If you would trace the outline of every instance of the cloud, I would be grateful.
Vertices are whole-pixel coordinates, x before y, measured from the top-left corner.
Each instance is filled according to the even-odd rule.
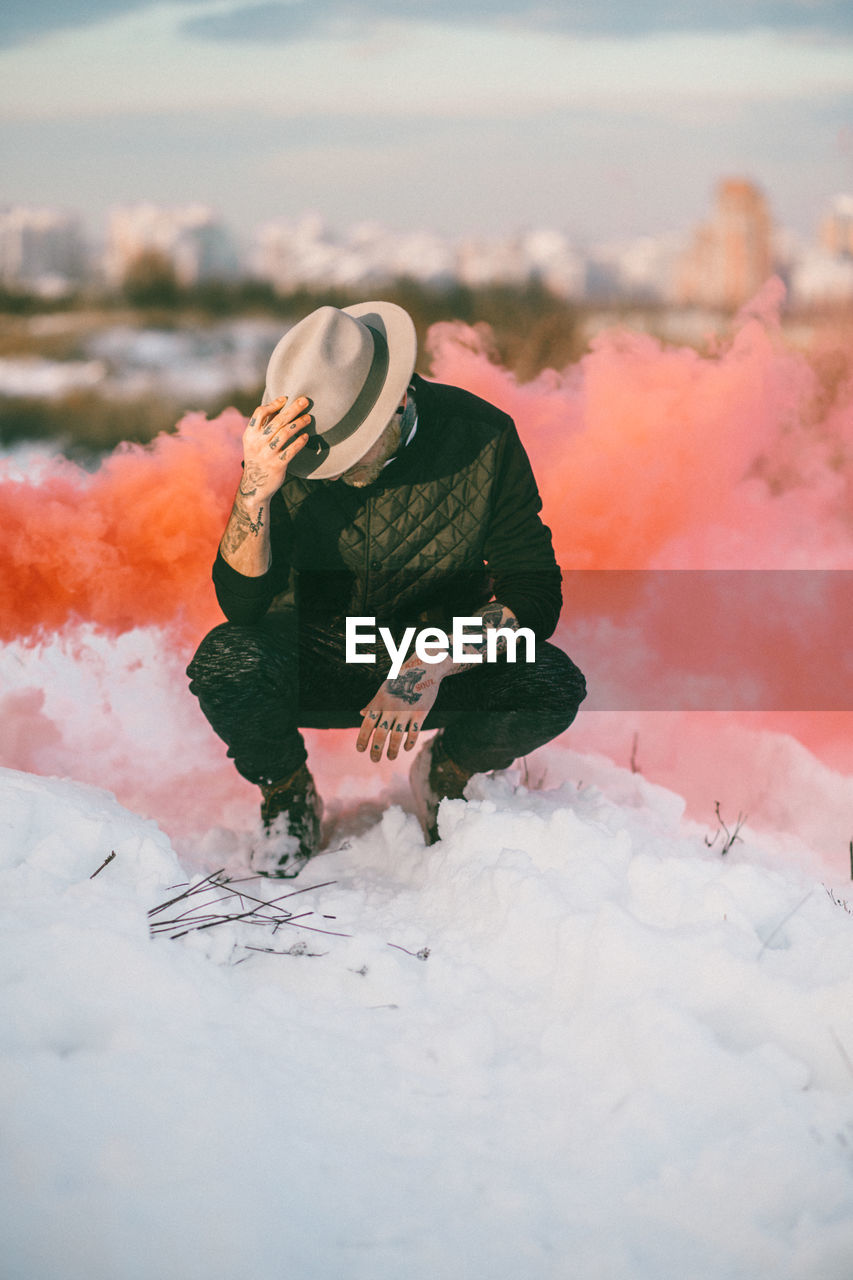
[[[566,3],[529,3],[525,0],[435,0],[425,9],[421,0],[268,0],[264,3],[239,4],[233,9],[197,15],[185,21],[185,32],[210,39],[258,41],[294,41],[308,36],[351,39],[369,36],[383,20],[428,22],[439,25],[504,27],[530,31],[550,31],[564,34],[633,37],[671,31],[741,31],[759,27],[830,34],[853,34],[853,9],[847,0],[718,0],[712,7],[698,0],[658,0],[646,5],[637,5],[635,0],[601,0],[593,6],[582,0]]]
[[[125,14],[153,7],[152,0],[38,0],[37,4],[29,0],[6,0],[0,22],[0,47],[24,44],[52,31],[92,26]],[[173,0],[178,4],[191,3],[193,0]]]
[[[355,39],[369,36],[382,21],[430,23],[441,26],[486,27],[580,35],[634,37],[670,31],[742,31],[756,27],[840,35],[853,35],[853,9],[848,0],[717,0],[710,6],[703,0],[656,0],[641,6],[634,0],[600,0],[593,6],[585,0],[542,0],[433,0],[426,8],[420,0],[264,0],[260,3],[234,2],[230,8],[211,2],[206,13],[203,0],[172,0],[175,5],[191,4],[196,11],[181,24],[185,34],[213,40],[290,42],[308,37]],[[112,18],[156,7],[152,0],[7,0],[0,25],[0,47],[25,43],[56,30],[93,26]]]

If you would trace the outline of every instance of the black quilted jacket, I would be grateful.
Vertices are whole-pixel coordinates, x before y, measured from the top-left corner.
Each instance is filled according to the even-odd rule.
[[[272,565],[266,576],[245,578],[218,556],[212,572],[220,607],[231,622],[255,622],[269,610],[298,606],[300,616],[342,628],[345,616],[370,616],[396,630],[402,625],[431,623],[450,631],[453,616],[468,615],[493,596],[544,639],[554,631],[561,607],[561,583],[549,532],[539,517],[541,502],[530,465],[511,419],[492,405],[460,389],[414,378],[418,423],[414,439],[368,488],[356,489],[339,482],[288,477],[271,504]]]

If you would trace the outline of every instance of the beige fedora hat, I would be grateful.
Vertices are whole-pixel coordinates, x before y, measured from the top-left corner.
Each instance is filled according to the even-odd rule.
[[[308,442],[289,463],[288,472],[309,479],[334,479],[360,461],[382,434],[394,414],[412,377],[417,350],[415,325],[407,312],[396,304],[378,301],[357,304],[343,309],[325,306],[308,315],[285,334],[273,351],[267,368],[264,404],[285,394],[290,398],[308,396],[312,418]]]

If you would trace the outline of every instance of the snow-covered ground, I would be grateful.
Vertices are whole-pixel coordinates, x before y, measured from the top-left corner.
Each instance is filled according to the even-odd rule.
[[[337,802],[327,849],[293,881],[244,883],[242,891],[268,898],[305,889],[279,905],[304,916],[279,928],[228,922],[178,938],[149,936],[148,912],[213,870],[243,876],[249,834],[225,830],[182,845],[181,863],[164,832],[95,788],[8,770],[0,771],[2,914],[2,1269],[5,1280],[282,1280],[437,1280],[759,1280],[848,1280],[853,1271],[853,915],[808,852],[744,830],[727,853],[685,818],[679,797],[598,758],[559,753],[576,780],[549,790],[523,787],[517,774],[473,781],[470,801],[444,802],[439,845],[427,849],[401,790],[390,806]]]
[[[0,357],[0,396],[57,399],[78,391],[95,391],[109,398],[120,399],[154,395],[203,405],[237,388],[252,389],[262,382],[269,355],[285,328],[281,321],[243,318],[198,329],[154,329],[112,324],[81,339],[84,359],[54,359],[32,355]],[[73,328],[73,314],[68,327]]]

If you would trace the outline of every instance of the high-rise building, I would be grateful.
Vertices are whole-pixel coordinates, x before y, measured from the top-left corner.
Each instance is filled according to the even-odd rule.
[[[230,237],[211,209],[199,203],[177,208],[164,208],[147,203],[114,209],[109,218],[105,271],[108,281],[114,285],[121,285],[144,256],[157,255],[173,271],[176,281],[182,286],[192,286],[206,280],[229,278],[237,274],[237,256]]]
[[[821,247],[834,256],[853,256],[853,194],[842,194],[835,197],[829,212],[822,221],[819,238]]]
[[[696,230],[691,245],[682,259],[677,273],[676,300],[683,303],[730,309],[739,307],[755,294],[773,271],[773,225],[765,198],[756,185],[743,178],[728,178],[718,184],[712,218]]]
[[[456,257],[453,247],[439,235],[425,231],[394,233],[376,222],[356,224],[342,235],[335,235],[317,215],[309,214],[296,221],[275,220],[264,225],[258,231],[252,258],[252,268],[257,278],[269,281],[282,294],[299,287],[325,288],[330,286],[367,289],[380,288],[397,278],[404,276],[431,283],[447,282],[455,275]]]
[[[44,294],[62,294],[83,278],[86,268],[86,249],[78,220],[73,216],[56,209],[17,206],[0,210],[0,279],[6,287],[31,289]]]
[[[800,255],[791,272],[791,289],[794,302],[805,307],[848,306],[853,298],[853,195],[842,194],[835,197],[828,212],[822,220],[817,244]]]

